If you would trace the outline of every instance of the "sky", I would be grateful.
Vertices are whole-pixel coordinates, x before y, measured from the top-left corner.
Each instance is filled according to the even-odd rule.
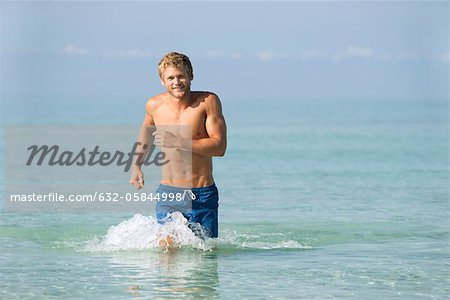
[[[0,41],[1,95],[5,97],[59,95],[100,96],[104,97],[123,96],[148,97],[163,92],[157,73],[157,64],[164,53],[174,51],[185,53],[190,57],[194,67],[193,89],[214,91],[224,98],[243,100],[274,99],[381,99],[446,99],[449,95],[449,1],[389,1],[377,2],[355,1],[307,2],[142,2],[36,2],[1,2]]]

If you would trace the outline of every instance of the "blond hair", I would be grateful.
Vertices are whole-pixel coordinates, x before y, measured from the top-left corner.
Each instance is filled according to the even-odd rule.
[[[174,52],[170,52],[163,56],[158,65],[158,73],[160,77],[161,78],[162,78],[164,70],[168,67],[175,67],[184,66],[191,80],[193,79],[193,68],[188,56],[185,55],[180,53]]]

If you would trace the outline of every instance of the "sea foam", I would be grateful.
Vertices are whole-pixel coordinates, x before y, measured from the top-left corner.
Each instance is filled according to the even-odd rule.
[[[156,248],[160,248],[159,241],[169,236],[173,237],[175,248],[187,246],[204,250],[210,250],[214,248],[215,244],[212,238],[196,236],[189,226],[187,221],[180,212],[174,212],[169,216],[164,224],[159,224],[154,217],[137,214],[130,219],[126,220],[115,226],[111,226],[104,237],[100,239],[96,238],[91,240],[83,247],[82,251],[100,252],[104,252],[126,250],[142,250]]]
[[[220,238],[216,239],[208,238],[197,229],[195,234],[192,227],[181,213],[175,212],[169,216],[164,224],[159,224],[154,217],[137,214],[130,219],[124,220],[117,225],[111,226],[108,230],[105,236],[93,238],[84,243],[76,247],[78,251],[99,252],[105,252],[135,250],[160,249],[159,241],[170,235],[173,239],[174,243],[174,248],[190,248],[208,251],[218,248],[251,249],[263,250],[276,249],[311,249],[311,247],[297,241],[289,239],[272,239],[274,234],[263,233],[250,235],[245,233],[238,233],[234,231],[225,230]],[[280,237],[285,237],[284,233],[279,233]]]

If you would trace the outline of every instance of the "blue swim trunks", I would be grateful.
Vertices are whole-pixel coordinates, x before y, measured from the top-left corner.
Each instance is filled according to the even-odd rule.
[[[215,184],[206,187],[196,188],[182,188],[169,186],[161,184],[156,191],[159,196],[159,200],[156,205],[156,218],[160,224],[164,223],[166,217],[171,213],[177,211],[181,212],[188,221],[191,229],[193,229],[194,233],[198,234],[195,229],[197,224],[201,224],[204,234],[209,237],[216,238],[218,237],[218,190]],[[166,199],[165,202],[161,200]]]

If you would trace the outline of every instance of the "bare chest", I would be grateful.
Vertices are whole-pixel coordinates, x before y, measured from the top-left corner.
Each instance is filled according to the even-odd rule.
[[[167,106],[162,106],[153,114],[154,121],[156,126],[161,125],[177,125],[183,127],[190,127],[192,131],[192,138],[197,139],[207,137],[207,134],[205,126],[206,116],[205,111],[201,107],[193,108],[189,107],[182,111],[175,110]]]

